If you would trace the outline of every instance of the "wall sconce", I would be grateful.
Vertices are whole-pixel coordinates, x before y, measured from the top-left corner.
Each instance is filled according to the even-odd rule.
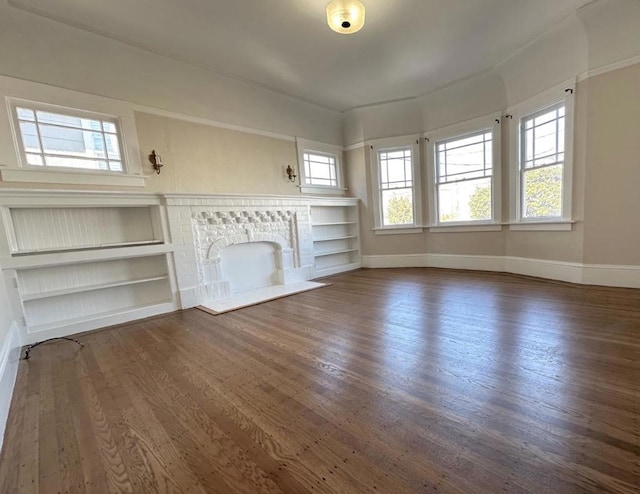
[[[297,175],[296,176],[295,171],[289,164],[286,169],[286,173],[290,182],[295,182]]]
[[[157,174],[160,174],[162,166],[163,167],[164,166],[162,162],[161,156],[154,150],[153,149],[149,156],[149,161],[152,163],[153,167]]]

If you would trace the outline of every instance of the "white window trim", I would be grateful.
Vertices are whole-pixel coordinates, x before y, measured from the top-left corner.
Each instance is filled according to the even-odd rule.
[[[93,185],[127,186],[144,187],[145,179],[142,169],[134,115],[133,105],[121,101],[22,80],[0,76],[0,96],[5,100],[5,112],[0,111],[0,175],[3,181]],[[13,107],[17,105],[48,109],[53,111],[91,114],[116,120],[119,126],[121,142],[122,160],[124,172],[106,172],[90,170],[42,167],[26,165],[22,157],[21,133],[14,118]]]
[[[370,150],[369,156],[373,190],[371,196],[374,230],[375,235],[394,234],[414,234],[423,232],[422,211],[423,207],[422,194],[422,178],[420,162],[420,135],[415,135],[372,140],[366,143]],[[378,156],[379,151],[403,148],[411,147],[412,155],[412,181],[414,214],[413,215],[414,223],[403,225],[383,225],[380,195],[381,189],[381,177]]]
[[[325,194],[344,195],[347,189],[344,186],[344,180],[342,162],[343,147],[339,146],[300,138],[296,138],[298,164],[297,168],[299,183],[299,187],[302,193],[309,194]],[[330,186],[310,185],[306,184],[306,180],[304,162],[304,152],[333,155],[335,157],[337,185],[336,187]]]
[[[498,231],[502,230],[502,164],[501,113],[494,113],[432,131],[424,134],[427,169],[427,182],[424,188],[430,192],[429,211],[429,231],[435,233],[449,232]],[[477,133],[483,130],[492,130],[492,220],[481,220],[457,222],[440,222],[438,216],[438,196],[436,170],[436,144],[442,141]]]
[[[575,92],[576,88],[575,79],[571,79],[508,109],[505,114],[509,122],[510,140],[509,144],[510,164],[510,214],[509,229],[515,231],[570,231],[574,222],[572,216],[573,168],[575,101]],[[563,166],[562,215],[557,217],[527,219],[522,217],[522,198],[520,165],[521,153],[521,120],[530,115],[563,102],[565,106],[565,158]]]

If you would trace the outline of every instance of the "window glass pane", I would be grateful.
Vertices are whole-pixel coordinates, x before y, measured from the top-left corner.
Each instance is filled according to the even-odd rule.
[[[561,106],[538,117],[530,118],[525,121],[530,122],[536,121],[536,125],[524,131],[523,148],[524,163],[522,164],[522,168],[526,169],[544,166],[564,162],[565,116],[558,116],[565,107]]]
[[[35,123],[20,122],[20,131],[25,152],[40,152],[40,145],[36,127]]]
[[[57,154],[82,157],[95,158],[106,158],[102,133],[86,131],[65,127],[61,127],[41,124],[39,127],[42,141],[45,153]]]
[[[562,154],[565,150],[565,118],[561,118],[558,122],[558,152]]]
[[[109,170],[107,162],[103,160],[94,160],[75,158],[49,156],[45,155],[45,165],[53,167],[58,167],[81,168],[95,170]]]
[[[381,176],[381,189],[407,188],[412,186],[412,156],[410,147],[402,150],[386,151],[382,151],[378,153]]]
[[[525,161],[528,162],[533,160],[534,146],[534,134],[532,129],[530,129],[525,131],[525,144],[524,142],[525,150]]]
[[[382,197],[383,225],[387,226],[413,224],[413,192],[412,188],[403,188],[405,189],[385,190],[382,191]]]
[[[556,120],[545,124],[535,129],[535,140],[536,138],[534,158],[537,158],[547,156],[556,153],[557,125]]]
[[[35,121],[35,116],[33,110],[18,107],[16,110],[18,118],[18,119],[23,120]]]
[[[123,172],[122,163],[118,161],[110,161],[109,163],[109,167],[111,171],[119,172]]]
[[[442,184],[438,186],[438,199],[439,221],[443,223],[448,222],[491,220],[492,216],[491,178],[482,178],[477,180],[471,180]]]
[[[36,112],[39,123],[48,123],[61,125],[68,126],[76,128],[82,128],[81,118],[77,116],[69,115],[65,115],[44,111],[38,111]]]
[[[113,133],[117,133],[117,129],[115,124],[110,122],[107,122],[103,121],[102,124],[103,124],[103,128],[105,132]]]
[[[42,166],[43,164],[42,156],[38,154],[28,154],[26,155],[27,163],[30,165],[38,166]]]
[[[449,150],[455,148],[462,147],[483,142],[484,136],[483,134],[473,135],[474,136],[463,137],[458,139],[445,142],[443,146],[445,150]]]
[[[438,152],[437,173],[439,183],[490,176],[492,172],[492,133],[484,132],[476,135],[444,142],[437,145]]]
[[[523,176],[523,217],[528,218],[560,217],[562,213],[562,185],[563,165],[556,165],[537,169],[525,170]]]
[[[537,126],[556,119],[558,115],[557,114],[557,109],[553,109],[553,110],[536,117],[535,117],[534,121],[534,125]]]
[[[107,149],[107,153],[110,160],[111,159],[120,160],[120,151],[118,139],[117,135],[106,134],[104,135]]]

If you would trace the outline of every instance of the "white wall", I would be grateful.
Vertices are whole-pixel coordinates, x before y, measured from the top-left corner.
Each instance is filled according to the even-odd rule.
[[[342,114],[317,106],[191,65],[171,59],[16,9],[8,6],[7,0],[0,0],[0,74],[13,77],[123,100],[151,107],[247,127],[337,144],[342,143]]]
[[[0,449],[3,441],[6,422],[13,392],[20,354],[20,339],[17,326],[14,322],[12,314],[8,295],[4,280],[0,273]]]

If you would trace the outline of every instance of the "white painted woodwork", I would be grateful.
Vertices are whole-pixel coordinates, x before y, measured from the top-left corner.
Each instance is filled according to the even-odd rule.
[[[311,206],[315,276],[317,277],[330,275],[360,267],[360,256],[358,214],[357,203],[350,203],[343,201],[319,201]]]
[[[12,287],[13,308],[25,343],[84,331],[212,301],[223,301],[238,296],[240,301],[253,298],[262,288],[269,298],[293,289],[294,285],[313,278],[357,268],[360,264],[357,199],[268,196],[162,195],[134,193],[15,190],[0,190],[0,214],[4,235],[0,235],[0,268]]]

